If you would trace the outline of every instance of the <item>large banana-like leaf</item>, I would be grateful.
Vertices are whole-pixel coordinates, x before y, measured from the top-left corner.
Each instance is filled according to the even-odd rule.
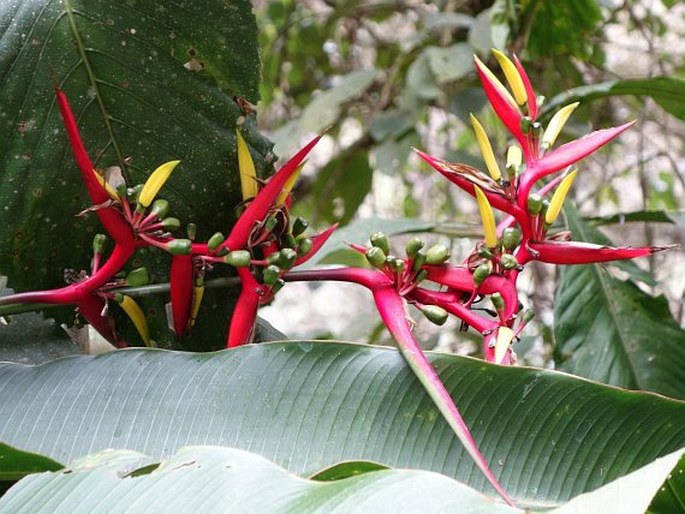
[[[257,345],[211,354],[178,353],[158,350],[127,350],[96,357],[72,357],[33,367],[9,363],[0,365],[0,441],[28,451],[37,452],[63,463],[108,448],[125,448],[142,452],[154,459],[167,459],[181,446],[210,444],[235,447],[258,453],[295,473],[306,476],[343,460],[369,460],[396,467],[430,470],[445,474],[489,495],[495,495],[396,350],[341,343],[286,342]],[[479,446],[504,488],[515,498],[527,504],[558,503],[602,485],[685,445],[685,403],[646,393],[629,392],[555,372],[535,369],[502,367],[459,356],[430,354],[430,358],[461,411]]]
[[[75,216],[89,204],[61,122],[55,98],[56,84],[68,95],[89,152],[98,169],[119,166],[131,184],[142,183],[159,164],[176,158],[183,161],[159,194],[171,203],[171,215],[197,224],[201,239],[219,230],[225,233],[234,221],[234,207],[241,202],[234,134],[239,123],[262,175],[270,167],[270,143],[258,134],[253,117],[247,115],[240,97],[258,101],[259,65],[256,24],[249,0],[174,2],[128,2],[113,0],[28,0],[0,2],[0,227],[0,273],[9,276],[9,286],[18,291],[62,286],[64,269],[88,270],[94,233],[101,230],[94,215]],[[157,341],[160,345],[176,345],[166,326],[163,299],[142,302]],[[206,300],[206,310],[195,332],[217,333],[217,324],[206,321],[213,316],[225,323],[228,296],[211,291]],[[166,261],[140,254],[135,266],[147,263],[155,280],[166,281]],[[224,336],[218,336],[215,341],[204,344],[217,348]]]

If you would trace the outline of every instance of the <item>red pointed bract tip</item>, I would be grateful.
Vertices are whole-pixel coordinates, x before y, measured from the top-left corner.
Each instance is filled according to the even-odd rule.
[[[528,246],[531,252],[535,255],[535,259],[543,262],[555,264],[588,264],[645,257],[657,252],[672,248],[672,246],[660,247],[611,247],[582,242],[568,241],[556,241],[549,240],[542,242],[529,242]]]
[[[529,115],[534,122],[536,120],[538,113],[537,98],[529,78],[525,70],[517,56],[513,53],[513,62],[519,73],[526,91]]]
[[[335,224],[323,231],[310,237],[312,241],[312,248],[307,254],[297,258],[293,266],[295,267],[304,263],[311,259],[322,247],[337,228],[339,223],[335,223]]]

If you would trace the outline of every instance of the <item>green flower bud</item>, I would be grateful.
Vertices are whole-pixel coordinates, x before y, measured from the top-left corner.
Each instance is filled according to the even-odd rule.
[[[505,308],[505,304],[502,295],[498,292],[491,294],[491,300],[493,305],[497,311],[498,312],[502,312]]]
[[[419,238],[414,236],[406,243],[406,254],[409,259],[413,259],[416,255],[424,246],[424,242]]]
[[[430,265],[440,265],[445,263],[449,259],[450,255],[449,251],[444,245],[438,244],[428,249],[426,253],[426,263]]]
[[[127,285],[133,287],[143,286],[149,284],[150,278],[147,269],[144,267],[136,268],[127,274],[126,279]]]
[[[313,244],[312,239],[308,238],[303,238],[298,243],[297,252],[299,256],[304,256],[308,254],[312,250]]]
[[[423,281],[427,276],[428,275],[428,271],[424,269],[423,269],[419,271],[414,279],[414,283],[419,283]]]
[[[296,237],[303,233],[308,228],[309,224],[308,220],[301,217],[297,217],[293,223],[292,231],[292,235]]]
[[[419,251],[418,251],[413,260],[412,267],[412,271],[414,272],[418,272],[426,262],[427,256],[426,258],[426,253],[425,253],[421,250]]]
[[[520,128],[524,135],[527,135],[531,130],[533,121],[531,120],[533,119],[527,116],[525,116],[521,118],[520,123]]]
[[[544,217],[548,209],[550,204],[549,200],[545,199],[543,201],[542,199],[541,210],[541,215]]]
[[[433,323],[437,325],[443,325],[447,321],[448,315],[447,311],[439,306],[433,305],[426,305],[419,308],[425,317]]]
[[[270,265],[263,269],[263,281],[265,285],[272,286],[277,283],[280,277],[280,270],[278,266]]]
[[[174,239],[166,243],[166,248],[168,252],[174,255],[187,255],[191,253],[192,249],[192,242],[188,239]]]
[[[529,195],[527,202],[527,206],[528,210],[532,215],[536,215],[540,213],[542,209],[542,198],[539,194],[533,193]]]
[[[540,123],[536,121],[531,124],[531,131],[532,137],[537,139],[541,137],[543,132],[543,128],[541,124]]]
[[[181,224],[180,220],[178,218],[170,217],[169,218],[165,218],[162,222],[162,227],[166,230],[177,230],[180,228]]]
[[[249,251],[245,250],[236,250],[228,253],[224,259],[226,263],[232,266],[237,267],[246,267],[250,265],[251,255]]]
[[[503,230],[501,239],[503,245],[505,249],[509,250],[513,250],[520,244],[522,237],[521,231],[515,227],[508,227]]]
[[[390,252],[389,238],[382,232],[378,232],[371,235],[370,238],[371,245],[374,247],[380,248],[387,256]]]
[[[381,248],[375,246],[371,246],[365,253],[366,258],[371,265],[381,270],[385,265],[387,257],[385,253]]]
[[[208,249],[213,252],[226,240],[221,232],[216,232],[216,233],[212,235],[208,241]]]
[[[123,182],[116,187],[117,195],[121,198],[127,198],[127,193],[128,189],[125,183]]]
[[[295,238],[290,234],[285,234],[281,240],[282,246],[288,248],[295,249],[297,246],[297,242]]]
[[[493,257],[493,253],[487,247],[483,246],[478,252],[478,256],[486,259],[490,259]]]
[[[279,260],[278,264],[282,270],[287,270],[291,268],[297,258],[297,252],[290,248],[283,248],[279,253]]]
[[[489,260],[488,262],[481,264],[474,270],[473,275],[474,285],[475,283],[476,287],[480,286],[485,280],[492,272],[492,264]]]
[[[196,224],[191,222],[187,224],[186,230],[188,239],[193,240],[195,240],[197,233],[197,226]]]
[[[266,260],[269,265],[278,265],[278,264],[280,260],[280,253],[281,252],[277,251],[270,254],[266,257]]]
[[[510,270],[518,267],[519,265],[518,261],[513,255],[509,254],[502,254],[500,257],[500,263],[503,269]]]
[[[268,232],[271,232],[276,226],[278,222],[277,218],[273,215],[270,215],[265,221],[264,225],[264,229]]]
[[[94,236],[93,241],[93,254],[104,254],[104,248],[109,238],[103,234],[99,233]]]
[[[126,190],[126,195],[129,201],[133,203],[137,202],[138,197],[143,188],[143,184],[139,184],[135,186]]]
[[[405,270],[405,262],[403,259],[394,257],[388,257],[388,264],[391,269],[398,274],[402,274]]]
[[[271,287],[273,293],[275,293],[282,289],[285,284],[285,281],[282,279],[278,279]]]
[[[162,219],[166,216],[169,211],[169,202],[163,199],[159,199],[154,201],[150,209],[150,213],[155,215],[158,219]]]

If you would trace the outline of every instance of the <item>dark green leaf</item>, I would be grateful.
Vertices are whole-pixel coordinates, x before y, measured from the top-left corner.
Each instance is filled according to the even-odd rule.
[[[366,461],[348,461],[339,463],[320,471],[309,477],[312,480],[325,482],[338,480],[375,471],[390,469],[386,466],[378,463]]]
[[[633,95],[650,97],[665,110],[681,120],[685,120],[685,99],[682,93],[685,89],[685,81],[680,78],[661,76],[642,79],[618,80],[583,86],[571,89],[552,98],[544,105],[541,116],[548,116],[563,106],[576,101],[587,102],[611,96]]]
[[[653,297],[640,290],[633,282],[616,279],[601,265],[564,266],[555,301],[555,339],[566,359],[561,368],[578,375],[622,387],[654,391],[677,398],[685,398],[685,333],[672,317],[666,300],[663,296]],[[584,225],[576,211],[565,209],[567,222],[576,239],[604,244],[605,238],[598,240],[592,234],[597,232]]]
[[[258,453],[304,477],[343,460],[369,460],[396,467],[433,470],[465,482],[469,486],[494,495],[399,354],[391,349],[339,343],[288,342],[260,344],[212,354],[197,354],[135,349],[94,357],[71,357],[36,367],[0,363],[0,440],[66,463],[91,452],[114,447],[140,451],[155,459],[167,459],[181,446],[197,444],[229,445]],[[461,411],[484,455],[508,493],[524,503],[558,503],[602,485],[685,445],[685,404],[650,394],[627,392],[550,371],[502,367],[459,356],[433,354],[429,356]]]
[[[637,211],[633,212],[597,217],[588,218],[589,222],[596,226],[614,224],[621,224],[629,222],[648,222],[652,223],[656,222],[680,225],[685,225],[685,212],[653,211]]]
[[[45,456],[29,452],[23,451],[3,443],[0,443],[0,481],[9,481],[18,480],[28,474],[47,471],[55,471],[63,468],[63,465]]]

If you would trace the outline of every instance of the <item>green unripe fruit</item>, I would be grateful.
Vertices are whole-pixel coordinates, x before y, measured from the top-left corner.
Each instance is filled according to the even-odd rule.
[[[291,268],[297,258],[297,252],[290,248],[283,248],[279,253],[279,259],[278,264],[282,270],[287,270]]]
[[[504,311],[505,307],[505,303],[501,294],[497,292],[491,295],[491,301],[493,305],[498,312]]]
[[[521,130],[525,136],[526,135],[529,134],[531,130],[533,121],[532,122],[532,118],[525,116],[521,118],[520,125]]]
[[[542,202],[542,207],[541,212],[543,216],[545,215],[548,209],[550,204],[548,200],[544,199]]]
[[[513,255],[509,254],[504,254],[500,256],[500,263],[503,269],[510,270],[518,267],[519,265],[518,261]]]
[[[418,251],[413,260],[412,267],[412,271],[414,272],[418,272],[426,262],[426,253],[425,253],[421,250],[419,251]]]
[[[280,270],[278,266],[270,265],[263,269],[263,281],[265,285],[272,286],[279,280],[280,276]]]
[[[295,249],[297,246],[297,242],[295,238],[290,234],[286,234],[281,240],[282,246],[288,248]]]
[[[269,265],[276,265],[279,263],[280,259],[280,253],[281,252],[277,251],[270,254],[266,257],[266,260]]]
[[[188,239],[174,239],[166,243],[167,251],[174,255],[187,255],[191,253],[192,249],[192,242]]]
[[[272,288],[272,292],[275,293],[282,289],[285,284],[285,282],[283,279],[279,279],[270,287]]]
[[[224,259],[227,264],[236,267],[246,267],[250,265],[251,255],[249,251],[245,250],[238,250],[228,253]]]
[[[443,245],[437,244],[428,249],[426,253],[426,263],[430,265],[440,265],[445,263],[450,257],[450,253],[448,249]]]
[[[168,214],[170,206],[168,201],[163,199],[159,199],[154,201],[151,207],[150,212],[155,215],[158,219],[162,219]]]
[[[267,232],[271,232],[276,226],[278,222],[277,218],[273,215],[270,215],[266,220],[264,224],[264,228]]]
[[[528,196],[527,202],[527,209],[532,215],[536,215],[540,213],[542,209],[542,198],[539,194],[533,193]]]
[[[390,257],[392,258],[388,258],[388,265],[395,273],[400,274],[404,273],[405,269],[405,261],[402,259],[394,257]]]
[[[439,306],[431,305],[428,305],[421,307],[421,311],[425,317],[433,323],[437,325],[443,325],[447,321],[448,315],[447,311]]]
[[[104,248],[107,242],[108,238],[106,235],[98,233],[94,236],[93,241],[93,254],[101,254],[104,252]]]
[[[531,124],[531,133],[534,138],[539,138],[541,137],[543,132],[543,128],[541,124],[540,123],[536,121]]]
[[[382,232],[378,232],[371,235],[370,238],[371,246],[381,249],[387,256],[390,252],[389,238]]]
[[[150,280],[148,272],[145,267],[140,267],[133,270],[127,274],[126,278],[126,282],[128,286],[134,287],[143,286],[148,284]]]
[[[297,217],[293,223],[292,231],[292,235],[296,237],[303,233],[309,226],[309,221],[301,217]]]
[[[181,224],[180,220],[178,218],[170,217],[169,218],[165,218],[162,222],[162,227],[166,230],[177,230],[180,228]]]
[[[413,259],[416,255],[424,246],[424,242],[420,239],[418,237],[414,236],[407,242],[406,247],[406,254],[409,259]]]
[[[505,249],[509,250],[513,250],[520,244],[522,237],[521,231],[515,227],[508,227],[503,230],[501,239],[503,245]]]
[[[380,247],[373,246],[365,251],[365,256],[369,263],[374,267],[380,269],[384,268],[386,261],[387,257],[385,253]]]
[[[313,247],[313,243],[312,239],[308,238],[302,238],[298,243],[297,252],[299,256],[304,256],[310,253]]]
[[[221,232],[216,232],[216,233],[212,235],[208,241],[208,249],[213,252],[226,240]]]
[[[477,287],[481,285],[485,280],[492,272],[492,265],[490,261],[481,264],[475,269],[473,273],[473,277],[474,283]]]
[[[487,247],[483,246],[478,252],[478,256],[486,259],[490,259],[493,257],[493,253]]]

